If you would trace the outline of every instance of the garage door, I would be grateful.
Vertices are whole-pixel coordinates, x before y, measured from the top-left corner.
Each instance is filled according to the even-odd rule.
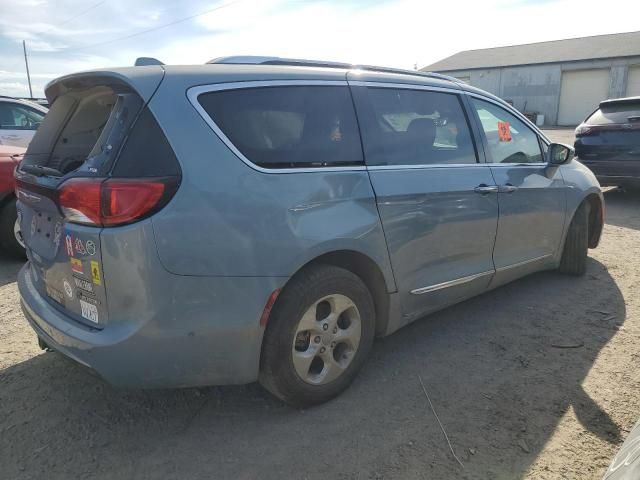
[[[627,87],[626,96],[640,96],[640,66],[630,67],[628,72]]]
[[[610,69],[594,69],[592,70],[566,71],[562,73],[559,110],[558,117],[558,124],[568,126],[578,125],[590,114],[596,109],[600,101],[608,98]]]

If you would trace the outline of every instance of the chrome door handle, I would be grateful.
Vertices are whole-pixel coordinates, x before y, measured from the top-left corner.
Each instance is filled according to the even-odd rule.
[[[487,186],[489,185],[482,184],[474,188],[474,192],[476,193],[483,194],[496,193],[499,191],[499,187],[495,185]]]
[[[499,192],[504,193],[512,193],[519,189],[517,187],[510,184],[506,184],[499,187]]]

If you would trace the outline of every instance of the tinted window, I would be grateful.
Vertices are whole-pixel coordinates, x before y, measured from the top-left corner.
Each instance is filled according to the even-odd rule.
[[[388,88],[367,88],[366,99],[367,106],[360,117],[368,165],[398,165],[453,164],[476,163],[476,156],[467,121],[458,97],[453,94],[416,90]]]
[[[491,103],[473,98],[472,102],[477,112],[486,137],[489,149],[487,161],[494,163],[541,163],[543,159],[537,134],[516,117],[500,107]]]
[[[36,130],[44,118],[44,114],[34,109],[24,106],[7,102],[0,102],[0,129],[23,130]]]
[[[180,167],[173,150],[150,110],[145,108],[135,123],[118,158],[112,173],[117,177],[136,177],[175,176],[180,175]]]
[[[288,87],[268,87],[218,91],[199,95],[198,101],[222,131],[239,151],[252,162],[263,167],[274,168],[336,166],[363,164],[363,159],[359,134],[352,101],[348,87],[332,86],[292,86]]]
[[[640,122],[640,101],[638,104],[624,105],[606,106],[602,107],[589,117],[585,123],[592,125],[621,124],[633,122]]]

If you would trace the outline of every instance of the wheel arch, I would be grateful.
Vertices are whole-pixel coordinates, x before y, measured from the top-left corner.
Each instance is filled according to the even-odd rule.
[[[378,264],[369,256],[358,251],[345,249],[327,252],[317,256],[303,265],[296,271],[282,288],[286,289],[288,283],[301,272],[310,268],[316,265],[330,265],[346,269],[357,276],[364,282],[371,294],[374,304],[376,315],[376,336],[381,336],[385,334],[389,323],[390,313],[390,298],[389,289],[382,270]]]
[[[567,220],[562,242],[561,246],[564,245],[568,229],[579,208],[584,204],[589,205],[588,232],[588,248],[592,249],[598,247],[604,224],[604,213],[605,207],[603,195],[599,187],[593,187],[585,191],[579,196],[574,196],[569,199],[569,208],[567,214]]]
[[[588,228],[588,247],[592,249],[598,246],[601,236],[604,223],[604,202],[600,195],[596,193],[590,193],[583,199],[582,203],[588,203],[590,207],[589,211]]]

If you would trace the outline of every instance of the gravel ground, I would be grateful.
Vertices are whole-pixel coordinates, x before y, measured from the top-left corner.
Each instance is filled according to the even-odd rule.
[[[536,274],[418,321],[388,338],[378,340],[361,375],[347,392],[328,404],[305,411],[294,410],[273,399],[257,385],[157,391],[120,390],[110,387],[89,371],[56,353],[42,353],[20,310],[15,279],[20,263],[0,258],[0,478],[181,479],[227,478],[240,479],[326,478],[349,479],[600,479],[617,447],[640,415],[638,337],[640,333],[640,277],[637,255],[640,238],[640,196],[616,191],[607,192],[607,223],[600,248],[591,251],[587,275],[578,279],[551,272]],[[453,457],[421,387],[419,375],[426,388],[462,467]]]

